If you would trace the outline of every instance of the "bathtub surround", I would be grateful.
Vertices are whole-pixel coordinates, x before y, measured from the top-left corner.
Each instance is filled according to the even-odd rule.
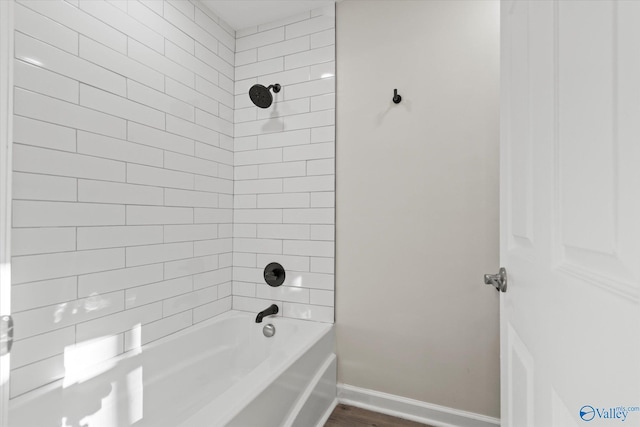
[[[338,65],[337,188],[337,342],[341,398],[375,405],[377,410],[397,411],[421,417],[427,423],[429,417],[457,415],[456,425],[477,426],[479,422],[498,423],[499,409],[499,355],[498,292],[488,292],[482,274],[498,270],[498,189],[499,3],[488,1],[344,1],[337,4]],[[401,104],[391,102],[395,87],[402,96]],[[465,414],[483,414],[479,419]]]
[[[334,322],[334,266],[335,42],[335,14],[332,6],[296,15],[287,19],[237,31],[235,62],[235,152],[233,308],[258,313],[274,303],[279,305],[283,316],[325,322]],[[281,84],[281,91],[272,94],[274,102],[267,110],[255,106],[249,96],[249,89],[256,84],[267,86]],[[281,263],[287,273],[283,286],[271,287],[263,280],[263,270],[271,262]]]
[[[61,387],[72,362],[89,367],[233,309],[257,312],[276,302],[284,316],[333,323],[334,89],[334,8],[317,10],[237,33],[198,1],[23,1],[15,2],[15,75],[13,183],[12,308],[16,325],[16,339],[12,355],[11,398],[44,386]],[[248,87],[266,77],[284,86],[270,109],[248,111]],[[287,268],[287,281],[281,288],[271,288],[262,281],[262,268],[274,260]]]

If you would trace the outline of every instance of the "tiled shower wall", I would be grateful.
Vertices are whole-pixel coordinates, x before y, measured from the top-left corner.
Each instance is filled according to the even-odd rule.
[[[233,309],[257,312],[276,302],[286,317],[334,322],[334,241],[335,63],[335,18],[334,7],[311,11],[288,19],[238,31],[236,40],[235,69],[235,157],[233,291]],[[267,109],[259,109],[251,103],[248,94],[249,88],[256,83],[267,85],[279,83],[283,88],[275,97],[274,104]],[[262,276],[264,267],[271,262],[281,262],[287,273],[283,286],[274,288],[267,285]]]
[[[12,299],[16,342],[12,353],[11,396],[16,396],[65,376],[65,364],[89,364],[106,359],[231,309],[233,184],[234,31],[204,7],[187,1],[44,1],[19,1],[15,7],[15,64]]]
[[[199,3],[186,1],[76,1],[19,1],[15,7],[15,64],[12,301],[17,338],[12,355],[11,397],[62,379],[67,363],[93,364],[188,327],[232,308],[256,312],[277,301],[285,316],[333,322],[335,41],[333,9],[317,10],[282,21],[238,32],[238,50],[234,58],[235,31]],[[271,109],[259,110],[249,102],[248,89],[255,82],[284,85]],[[262,269],[270,261],[280,261],[288,271],[284,287],[271,289],[261,280]],[[234,150],[237,163],[234,194]]]

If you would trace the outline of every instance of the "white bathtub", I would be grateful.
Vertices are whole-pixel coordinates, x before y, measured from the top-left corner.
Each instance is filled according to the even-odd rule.
[[[94,427],[227,426],[246,427],[313,426],[318,423],[335,399],[335,361],[332,325],[274,317],[267,318],[260,324],[256,324],[254,314],[231,311],[192,328],[82,371],[64,380],[14,399],[10,404],[9,423],[10,427],[85,426]],[[267,338],[262,334],[263,325],[273,323],[277,331],[274,337]]]

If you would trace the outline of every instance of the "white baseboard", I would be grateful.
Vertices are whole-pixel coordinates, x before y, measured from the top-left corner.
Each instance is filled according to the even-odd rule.
[[[496,418],[424,402],[403,397],[344,384],[338,384],[338,402],[409,420],[432,425],[436,427],[495,427],[500,425],[500,420]]]

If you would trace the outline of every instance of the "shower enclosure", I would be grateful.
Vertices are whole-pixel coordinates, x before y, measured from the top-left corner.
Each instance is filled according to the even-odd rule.
[[[166,351],[181,355],[194,335],[226,316],[247,320],[248,340],[281,339],[277,322],[315,322],[332,325],[334,313],[335,16],[333,2],[304,2],[308,9],[282,10],[277,19],[263,22],[259,10],[252,11],[252,25],[227,24],[230,2],[170,1],[2,1],[2,118],[13,126],[1,128],[12,152],[9,164],[11,186],[3,186],[2,203],[11,208],[12,222],[3,228],[3,245],[12,240],[10,251],[2,251],[2,314],[11,314],[15,325],[9,375],[5,376],[9,356],[3,356],[2,414],[11,422],[23,413],[35,414],[52,425],[127,425],[144,425],[158,408],[157,388],[146,389],[157,369],[145,354],[167,342]],[[266,339],[254,315],[273,303],[279,307],[278,319],[264,318],[275,325],[276,336]],[[307,368],[305,375],[318,384],[331,372],[330,349],[323,360]],[[276,261],[286,270],[286,280],[276,288],[265,283],[263,269]],[[203,352],[224,352],[244,339],[225,330],[228,340],[217,341],[218,331],[205,338],[220,346]],[[39,404],[49,395],[66,396],[67,403],[82,388],[82,407]],[[284,412],[306,409],[315,389],[303,387]],[[293,367],[304,349],[288,351],[275,357]]]

